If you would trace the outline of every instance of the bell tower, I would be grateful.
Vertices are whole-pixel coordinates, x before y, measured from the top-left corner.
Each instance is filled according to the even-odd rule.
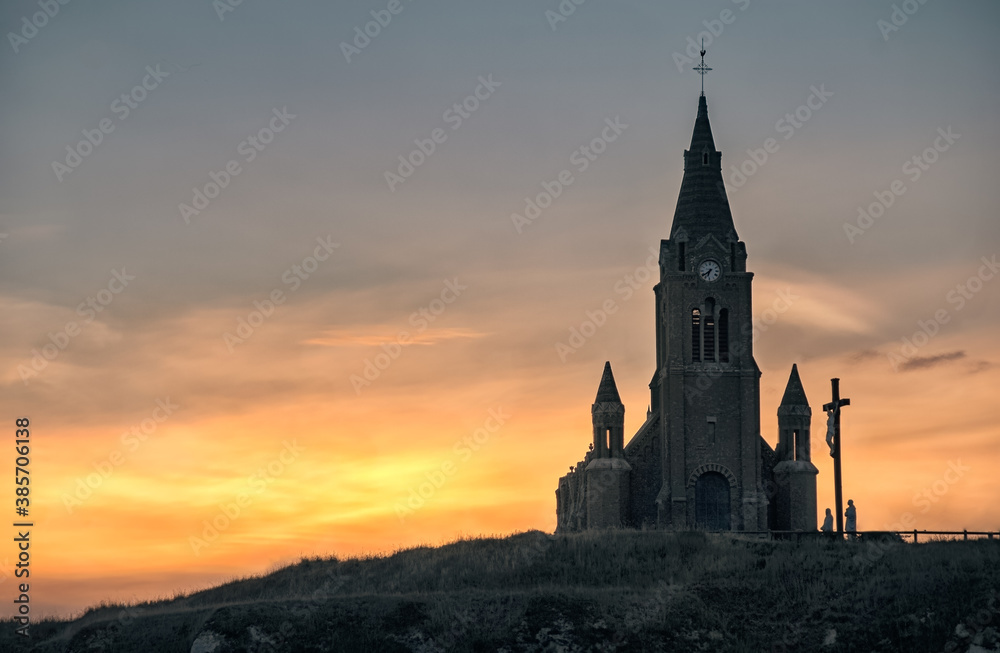
[[[753,356],[752,300],[751,289],[753,274],[747,270],[747,248],[737,235],[722,175],[722,154],[716,147],[710,124],[706,97],[701,93],[690,147],[684,152],[684,171],[669,237],[660,246],[660,281],[655,287],[656,370],[650,384],[652,411],[660,413],[661,486],[656,498],[658,527],[676,530],[762,530],[767,528],[767,501],[762,489],[759,399],[759,371]]]

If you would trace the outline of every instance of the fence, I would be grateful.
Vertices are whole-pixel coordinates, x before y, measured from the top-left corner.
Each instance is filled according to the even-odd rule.
[[[971,539],[982,539],[995,540],[1000,544],[1000,531],[970,531],[966,529],[962,531],[930,531],[926,530],[900,531],[860,531],[853,533],[827,533],[819,531],[733,531],[732,534],[743,535],[763,536],[770,540],[778,539],[785,540],[820,539],[843,539],[844,535],[854,536],[863,541],[882,541],[897,538],[906,541],[906,538],[912,538],[912,543],[919,543],[921,536],[942,536],[946,539],[959,536],[964,541]]]

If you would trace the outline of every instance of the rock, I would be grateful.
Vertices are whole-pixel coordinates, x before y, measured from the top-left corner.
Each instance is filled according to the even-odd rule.
[[[223,637],[211,631],[206,631],[199,634],[191,646],[190,653],[215,653],[224,642]]]

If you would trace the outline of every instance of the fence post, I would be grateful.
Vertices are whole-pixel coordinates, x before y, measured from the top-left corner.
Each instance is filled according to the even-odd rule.
[[[965,529],[963,530],[964,536],[964,540],[967,541],[968,539],[968,533],[967,529]]]
[[[918,538],[917,531],[915,528],[913,532],[914,541],[915,545],[918,541]]]

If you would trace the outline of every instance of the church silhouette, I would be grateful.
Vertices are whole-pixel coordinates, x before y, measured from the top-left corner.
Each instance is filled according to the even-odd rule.
[[[624,441],[624,411],[609,361],[605,365],[592,409],[593,443],[583,459],[559,480],[557,492],[557,532],[619,527],[717,531],[816,530],[816,468],[810,460],[810,409],[797,369],[793,366],[778,411],[778,445],[774,451],[760,434],[760,371],[753,357],[752,273],[747,270],[747,248],[737,235],[722,176],[721,153],[716,148],[710,124],[706,99],[702,91],[690,146],[684,153],[684,174],[668,239],[661,241],[659,258],[660,278],[655,288],[656,368],[649,386],[652,397],[646,420],[626,445]]]

